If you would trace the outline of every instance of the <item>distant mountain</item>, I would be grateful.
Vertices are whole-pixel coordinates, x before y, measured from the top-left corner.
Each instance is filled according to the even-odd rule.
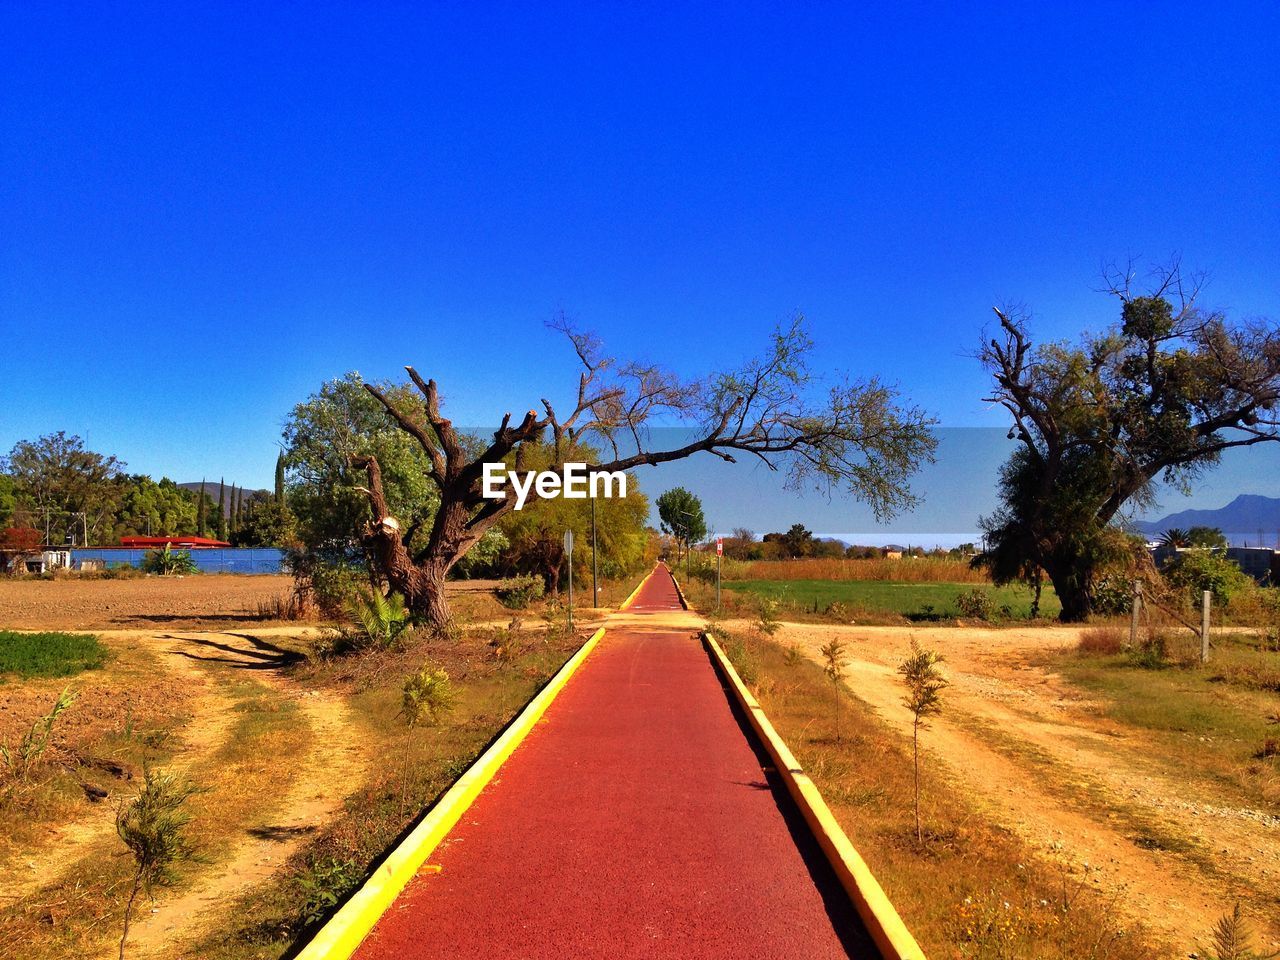
[[[216,504],[219,498],[219,481],[205,481],[204,485],[206,493]],[[230,501],[233,484],[225,484],[224,509],[224,515],[230,516]],[[176,484],[181,488],[193,491],[198,493],[201,487],[201,482],[184,482]],[[245,498],[255,493],[268,494],[272,491],[264,490],[257,490],[243,489]]]
[[[1268,538],[1280,531],[1280,498],[1243,494],[1225,506],[1214,510],[1190,509],[1174,513],[1155,521],[1135,521],[1133,527],[1144,534],[1158,534],[1170,528],[1186,529],[1195,526],[1206,526],[1218,528],[1225,533],[1256,534],[1261,530]]]

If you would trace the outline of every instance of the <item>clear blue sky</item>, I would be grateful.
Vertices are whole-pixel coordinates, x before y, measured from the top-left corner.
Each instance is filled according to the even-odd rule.
[[[1280,8],[1270,4],[1044,5],[629,4],[435,5],[58,5],[27,2],[0,11],[0,446],[58,428],[77,433],[143,472],[267,485],[284,413],[323,380],[352,369],[383,378],[409,362],[439,379],[456,422],[482,425],[572,387],[572,364],[542,322],[560,309],[600,331],[617,353],[670,362],[689,375],[744,358],[779,319],[804,311],[829,369],[885,375],[953,427],[1004,423],[981,402],[985,382],[970,354],[992,303],[1020,299],[1033,306],[1040,335],[1064,336],[1111,320],[1115,304],[1094,292],[1102,260],[1171,255],[1213,274],[1207,301],[1239,315],[1280,315]]]

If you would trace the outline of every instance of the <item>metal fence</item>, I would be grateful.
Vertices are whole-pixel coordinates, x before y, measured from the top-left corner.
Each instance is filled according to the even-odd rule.
[[[266,574],[280,573],[284,571],[283,552],[276,548],[197,548],[188,550],[198,570],[213,573]],[[75,548],[71,550],[73,568],[80,570],[83,560],[98,561],[108,567],[125,565],[140,566],[148,550],[135,548],[99,548]]]

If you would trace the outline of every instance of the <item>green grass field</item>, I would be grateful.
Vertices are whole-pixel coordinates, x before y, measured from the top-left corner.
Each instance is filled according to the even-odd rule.
[[[776,598],[786,607],[822,611],[832,603],[841,603],[852,611],[861,610],[895,614],[922,621],[951,619],[961,616],[955,600],[958,596],[976,588],[991,593],[996,609],[1007,605],[1013,618],[1029,617],[1032,597],[1031,590],[1018,586],[998,587],[959,583],[809,580],[741,580],[724,582],[724,589]],[[1050,587],[1043,591],[1040,613],[1042,617],[1056,617],[1061,607]]]
[[[20,677],[60,677],[71,676],[84,670],[101,668],[106,660],[108,652],[96,636],[55,632],[27,633],[0,631],[0,674],[16,674]]]

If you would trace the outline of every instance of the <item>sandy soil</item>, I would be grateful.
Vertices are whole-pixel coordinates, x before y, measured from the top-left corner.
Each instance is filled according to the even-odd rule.
[[[189,720],[181,730],[181,745],[166,770],[186,776],[208,762],[228,740],[236,720],[237,700],[226,692],[230,671],[243,670],[278,697],[295,701],[310,734],[306,751],[282,764],[278,795],[264,799],[257,821],[233,842],[229,853],[206,865],[177,893],[158,892],[156,902],[146,905],[130,935],[130,955],[149,957],[183,956],[182,945],[218,921],[218,911],[273,873],[339,809],[346,794],[365,777],[371,758],[360,727],[342,698],[320,689],[305,689],[280,672],[290,658],[281,655],[271,638],[296,637],[302,631],[292,627],[223,633],[201,632],[98,631],[104,642],[115,648],[140,647],[152,655],[161,672],[156,683],[190,692]],[[37,849],[17,859],[13,879],[5,884],[4,897],[26,897],[52,881],[84,857],[113,854],[114,803],[89,806],[79,818],[55,827]],[[104,948],[103,956],[114,956],[115,947]]]
[[[81,630],[186,627],[246,625],[263,619],[258,606],[290,594],[293,578],[280,575],[246,575],[210,574],[187,577],[143,577],[117,580],[68,578],[54,580],[0,579],[0,628]]]
[[[912,636],[944,654],[951,683],[943,716],[933,719],[925,737],[927,749],[942,759],[948,772],[996,821],[1015,831],[1049,859],[1069,862],[1128,914],[1152,928],[1185,954],[1239,898],[1256,921],[1275,916],[1275,891],[1280,883],[1280,816],[1243,806],[1205,781],[1162,767],[1141,732],[1102,719],[1080,692],[1033,661],[1076,642],[1079,631],[1069,628],[1001,629],[812,626],[786,624],[777,639],[795,643],[817,660],[819,646],[838,635],[849,644],[848,684],[852,692],[903,733],[910,733],[910,714],[902,704],[902,685],[895,666],[906,656]],[[1193,849],[1184,855],[1141,845],[1141,822],[1157,823],[1160,833],[1186,842]]]

